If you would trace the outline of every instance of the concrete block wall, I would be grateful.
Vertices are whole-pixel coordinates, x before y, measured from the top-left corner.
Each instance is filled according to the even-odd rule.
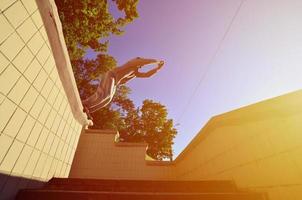
[[[46,181],[54,176],[59,177],[68,177],[76,147],[82,127],[82,126],[74,117],[71,110],[68,99],[62,85],[58,72],[46,32],[35,0],[0,0],[0,7],[0,124],[0,199],[10,198],[15,191],[12,187],[16,188],[21,187],[26,187],[30,180]],[[22,177],[18,180],[14,177]],[[23,179],[28,181],[20,181]]]
[[[171,179],[174,175],[173,171],[174,167],[173,165],[157,164],[150,165],[145,159],[147,145],[138,143],[116,143],[115,141],[116,131],[107,132],[109,131],[96,130],[92,132],[88,131],[81,136],[72,166],[70,174],[70,178],[85,178],[108,179],[117,179],[140,180],[164,180]]]
[[[176,160],[176,169],[177,179],[194,180],[206,179],[229,180],[234,180],[239,187],[253,190],[266,191],[269,195],[269,199],[273,200],[296,199],[302,199],[302,90],[266,101],[242,108],[213,118],[201,131],[198,135]]]

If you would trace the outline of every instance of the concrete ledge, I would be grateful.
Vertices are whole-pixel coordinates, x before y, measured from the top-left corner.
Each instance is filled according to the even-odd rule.
[[[85,134],[116,134],[119,133],[115,130],[113,130],[107,129],[109,130],[95,129],[86,129],[85,132]]]
[[[159,161],[153,160],[155,161],[147,160],[146,161],[146,165],[151,166],[171,166],[175,165],[175,162],[171,161]]]
[[[58,73],[68,100],[70,107],[74,117],[78,122],[84,126],[93,125],[92,121],[87,119],[87,115],[83,111],[83,107],[81,101],[76,84],[69,57],[62,30],[62,26],[58,15],[57,8],[55,4],[54,0],[36,0],[48,37],[55,61]]]
[[[122,147],[143,147],[147,148],[148,144],[144,143],[137,143],[123,142],[117,142],[116,141],[115,146]]]

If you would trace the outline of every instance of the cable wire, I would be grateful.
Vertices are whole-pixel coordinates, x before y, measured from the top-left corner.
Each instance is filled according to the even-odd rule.
[[[193,98],[196,94],[198,89],[201,85],[202,83],[205,79],[213,62],[217,56],[221,49],[222,45],[224,42],[234,23],[234,22],[238,15],[241,9],[243,4],[246,0],[241,0],[241,1],[235,12],[223,36],[219,42],[218,46],[213,55],[210,59],[207,65],[206,69],[204,73],[201,77],[198,83],[194,89],[193,93],[191,95],[177,121],[178,122],[181,120],[187,110],[188,106],[190,105]]]

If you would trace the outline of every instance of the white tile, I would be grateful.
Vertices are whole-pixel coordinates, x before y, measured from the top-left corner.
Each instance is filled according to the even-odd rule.
[[[67,168],[67,164],[65,163],[63,163],[62,168],[60,172],[60,177],[65,177],[65,172]]]
[[[64,162],[70,164],[72,163],[69,163],[69,160],[71,159],[69,159],[71,155],[72,151],[72,149],[68,146],[67,152],[65,158],[64,157]]]
[[[13,88],[8,95],[9,98],[17,104],[19,104],[23,97],[24,97],[30,86],[30,84],[24,77],[20,77],[20,78],[16,84]]]
[[[19,71],[23,73],[26,69],[33,59],[34,57],[33,55],[27,47],[25,46],[20,52],[17,57],[16,56],[12,63],[14,64]]]
[[[26,143],[29,145],[34,146],[35,146],[36,143],[38,139],[40,134],[41,134],[42,128],[43,128],[41,124],[37,122],[32,130],[28,139]]]
[[[28,112],[29,112],[33,105],[35,101],[38,96],[38,93],[34,87],[30,87],[30,88],[27,92],[25,96],[21,102],[20,106],[25,110]]]
[[[2,92],[4,94],[8,94],[8,92],[12,89],[14,85],[17,81],[18,79],[21,75],[16,68],[12,65],[9,65],[5,70],[0,76],[0,92]]]
[[[69,105],[65,96],[64,99],[60,106],[59,110],[59,114],[63,116],[65,113],[64,113],[66,109],[67,106]],[[65,119],[64,116],[63,118]]]
[[[36,11],[35,11],[33,15],[31,17],[38,28],[40,28],[43,24],[43,22],[40,14],[38,10]]]
[[[48,103],[49,102],[52,106],[53,104],[54,103],[59,92],[59,91],[56,86],[54,86],[51,91],[47,99]]]
[[[27,117],[24,122],[17,136],[17,139],[23,142],[26,142],[30,133],[33,128],[35,124],[35,120],[29,115],[27,115]]]
[[[5,99],[1,105],[0,108],[1,117],[0,124],[0,130],[1,132],[11,117],[14,112],[16,108],[16,105],[8,99]]]
[[[17,31],[21,37],[25,42],[28,42],[29,40],[38,30],[30,18],[29,18],[19,27],[18,27]]]
[[[65,109],[63,117],[65,120],[68,120],[68,118],[70,114],[71,113],[69,104],[68,104]]]
[[[72,148],[70,157],[69,158],[69,163],[72,164],[76,150],[76,148]]]
[[[0,45],[12,32],[13,34],[14,30],[12,26],[11,26],[7,20],[3,15],[4,14],[0,14],[0,30],[1,28],[0,35]]]
[[[0,9],[3,11],[13,4],[13,3],[17,1],[18,0],[1,0],[0,3]]]
[[[1,52],[0,55],[0,75],[3,71],[8,65],[10,63],[8,59],[6,58],[5,57]]]
[[[50,58],[49,56],[46,62],[43,67],[48,74],[50,74],[53,69],[55,66],[55,62],[53,57],[51,54]]]
[[[42,111],[38,118],[38,122],[39,121],[43,124],[45,124],[46,121],[48,116],[50,113],[52,108],[51,107],[47,102],[44,106]]]
[[[4,101],[6,97],[1,93],[0,94],[0,107]]]
[[[35,58],[28,67],[25,72],[24,75],[30,82],[33,82],[37,76],[42,67],[41,66],[37,60]]]
[[[47,79],[47,80],[43,87],[41,91],[41,95],[47,99],[48,99],[48,97],[52,88],[54,85],[53,81],[51,79]]]
[[[49,155],[52,156],[54,156],[57,149],[57,147],[59,143],[59,138],[57,137],[55,137],[50,149]]]
[[[33,173],[33,177],[35,177],[39,178],[41,176],[43,169],[43,168],[45,164],[47,159],[47,155],[44,153],[43,152],[40,156],[40,157]]]
[[[44,40],[48,41],[48,38],[47,33],[44,26],[42,26],[39,30],[41,34],[44,39]],[[49,48],[47,44],[46,44],[48,48]]]
[[[10,7],[4,12],[4,14],[15,28],[17,27],[29,16],[25,9],[20,1],[18,1]]]
[[[41,176],[42,179],[47,179],[48,174],[50,170],[53,159],[52,157],[48,156],[46,162],[42,173]]]
[[[50,112],[50,113],[46,121],[45,126],[50,129],[52,126],[54,122],[55,118],[57,114],[55,110],[53,108]]]
[[[23,174],[28,176],[32,176],[34,170],[38,160],[41,153],[40,151],[36,150],[34,150],[33,153],[32,153],[28,163],[27,164],[25,169],[23,173]]]
[[[54,68],[50,74],[50,78],[57,84],[57,82],[56,82],[59,77],[58,72],[56,68]]]
[[[50,150],[55,137],[54,134],[50,133],[49,133],[46,141],[43,148],[43,152],[48,154]]]
[[[64,142],[61,140],[60,140],[58,145],[57,150],[55,154],[55,158],[59,160],[61,156],[62,151],[64,146]]]
[[[47,178],[49,178],[49,179],[53,177],[54,177],[56,168],[57,168],[58,162],[58,160],[57,159],[53,159],[51,165],[51,167],[48,174]]]
[[[6,134],[1,134],[0,137],[0,162],[0,164],[2,160],[6,154],[10,147],[13,141],[13,139],[5,135]]]
[[[24,43],[18,35],[17,35],[15,31],[13,34],[8,37],[8,39],[6,39],[0,47],[0,51],[10,60],[14,60],[13,59],[20,51],[25,44]]]
[[[43,46],[44,42],[43,38],[42,37],[38,31],[29,41],[27,45],[29,48],[33,53],[33,54],[37,54],[37,53],[42,46]]]
[[[27,114],[21,109],[19,108],[18,107],[15,113],[14,113],[7,126],[5,127],[4,132],[5,133],[8,135],[12,136],[10,137],[15,137],[17,134],[26,117]]]
[[[16,174],[22,174],[28,162],[33,151],[33,148],[27,145],[25,145],[14,167],[12,172]]]
[[[58,137],[61,137],[65,126],[66,125],[66,121],[62,119],[60,123],[59,127],[56,134]]]
[[[60,177],[60,173],[62,169],[63,165],[63,162],[62,161],[58,161],[58,163],[55,171],[55,175],[56,177]]]
[[[68,146],[66,143],[64,146],[59,160],[61,160],[65,162],[66,155],[67,155]]]
[[[24,145],[24,144],[16,140],[15,140],[9,150],[7,154],[2,162],[0,166],[0,170],[6,171],[9,172],[11,171],[21,152]]]
[[[36,119],[38,119],[38,117],[41,112],[43,107],[46,102],[44,98],[42,96],[38,96],[38,97],[31,110],[30,109],[30,114]]]
[[[64,177],[69,177],[70,169],[71,171],[71,165],[68,165],[65,171],[65,173]]]
[[[63,95],[60,93],[59,93],[54,104],[54,109],[58,111],[61,104],[63,100]]]
[[[40,150],[42,151],[44,145],[47,139],[48,135],[50,131],[45,127],[44,127],[37,142],[35,147]]]
[[[33,84],[36,89],[41,92],[41,90],[43,87],[48,77],[45,71],[43,70],[41,70],[38,75]]]
[[[22,2],[29,14],[31,14],[38,9],[36,3],[36,1],[34,0],[22,0]]]
[[[65,142],[69,131],[70,127],[66,122],[67,121],[64,121],[65,125],[63,132],[62,131],[61,139]]]
[[[51,128],[51,132],[52,130],[55,134],[56,133],[61,120],[61,117],[57,114],[55,118],[54,122]]]
[[[41,64],[43,66],[45,62],[50,55],[50,51],[45,43],[39,52],[38,52],[37,56],[36,56],[38,60]]]

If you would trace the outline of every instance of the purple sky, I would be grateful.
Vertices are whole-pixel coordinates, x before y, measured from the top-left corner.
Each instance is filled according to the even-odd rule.
[[[138,6],[140,17],[126,27],[124,36],[110,37],[109,53],[117,59],[119,65],[134,57],[138,56],[165,60],[166,64],[160,72],[151,78],[147,79],[135,79],[128,84],[132,89],[131,97],[138,107],[145,98],[157,100],[168,107],[169,117],[174,119],[176,123],[181,123],[177,128],[179,132],[173,149],[177,156],[212,116],[269,98],[300,89],[302,85],[302,11],[302,0],[245,0],[227,35],[218,49],[218,47],[234,15],[240,4],[241,0],[151,0],[141,0]],[[189,105],[188,102],[198,84],[199,85]],[[110,8],[116,17],[118,13],[114,8]],[[199,84],[203,76],[203,81]],[[212,56],[217,52],[216,56]]]

